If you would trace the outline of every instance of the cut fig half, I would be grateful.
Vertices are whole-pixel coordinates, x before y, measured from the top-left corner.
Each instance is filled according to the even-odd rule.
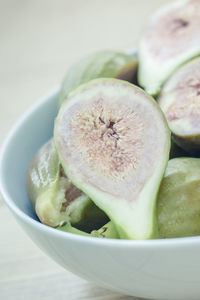
[[[110,50],[100,50],[102,51],[95,52],[83,58],[75,64],[70,67],[63,81],[59,97],[59,107],[65,101],[71,91],[78,87],[80,85],[89,81],[93,79],[100,78],[116,78],[124,80],[131,82],[135,82],[137,75],[138,61],[135,55],[130,55],[122,52]]]
[[[29,195],[36,213],[41,222],[52,227],[61,226],[69,222],[76,227],[88,231],[97,229],[108,221],[108,217],[95,205],[89,197],[75,187],[65,175],[61,166],[54,144],[53,139],[51,139],[41,147],[34,157],[29,166],[27,177],[27,187]]]
[[[164,117],[157,103],[141,89],[127,82],[116,79],[96,79],[80,87],[71,94],[66,102],[62,106],[56,119],[54,130],[54,139],[61,163],[67,175],[74,184],[91,198],[109,217],[116,227],[121,238],[132,239],[147,239],[156,237],[157,231],[155,211],[157,192],[169,157],[170,139],[170,133]]]
[[[178,145],[187,151],[194,152],[200,152],[200,58],[195,58],[189,62],[178,69],[170,78],[164,85],[158,98],[158,102],[165,115],[168,122],[170,128],[173,134],[173,138]]]
[[[145,31],[140,43],[139,50],[139,61],[138,80],[140,85],[144,87],[146,91],[152,95],[158,95],[161,86],[170,75],[181,65],[185,62],[200,54],[200,36],[199,32],[200,24],[200,0],[183,0],[172,2],[162,8],[155,14],[152,17],[146,31]]]

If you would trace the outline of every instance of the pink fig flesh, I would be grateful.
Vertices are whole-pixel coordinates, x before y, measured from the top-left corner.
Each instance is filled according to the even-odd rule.
[[[186,150],[200,150],[200,82],[200,58],[196,58],[184,65],[175,72],[165,84],[158,99],[158,103],[160,104],[161,108],[165,114],[167,121],[177,143]]]

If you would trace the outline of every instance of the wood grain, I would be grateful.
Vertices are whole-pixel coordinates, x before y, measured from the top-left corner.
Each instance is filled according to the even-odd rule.
[[[153,0],[149,1],[139,0],[83,0],[60,0],[56,1],[50,0],[9,0],[0,2],[0,38],[1,42],[0,55],[0,143],[7,135],[8,130],[21,115],[26,110],[40,97],[60,82],[69,65],[92,51],[105,48],[122,49],[135,46],[143,28],[148,15],[167,0]],[[0,299],[4,300],[43,299],[53,300],[57,299],[62,300],[96,299],[101,300],[136,299],[136,298],[120,295],[96,286],[79,278],[71,273],[63,269],[42,253],[25,234],[16,222],[14,218],[0,199]]]

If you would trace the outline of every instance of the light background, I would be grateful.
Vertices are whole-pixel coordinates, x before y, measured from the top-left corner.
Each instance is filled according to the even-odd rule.
[[[100,49],[124,49],[136,46],[147,19],[150,14],[161,5],[170,1],[163,0],[56,0],[0,0],[0,129],[0,145],[6,136],[8,131],[18,118],[40,97],[60,83],[68,67],[85,55]],[[32,300],[44,299],[53,300],[76,300],[81,299],[116,300],[121,299],[126,300],[135,298],[116,294],[89,283],[64,270],[41,252],[29,239],[18,225],[0,198],[0,300],[21,300],[25,299]]]

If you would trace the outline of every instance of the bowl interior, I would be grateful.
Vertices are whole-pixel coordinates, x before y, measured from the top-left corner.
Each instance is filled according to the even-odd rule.
[[[32,158],[36,152],[53,134],[54,119],[57,113],[57,104],[58,88],[42,100],[36,103],[31,110],[26,113],[14,127],[11,131],[2,149],[0,166],[1,164],[0,172],[1,190],[7,195],[6,199],[9,206],[16,205],[20,210],[33,219],[38,220],[30,201],[29,202],[26,186],[26,175],[28,166]],[[13,204],[8,200],[12,199]]]

